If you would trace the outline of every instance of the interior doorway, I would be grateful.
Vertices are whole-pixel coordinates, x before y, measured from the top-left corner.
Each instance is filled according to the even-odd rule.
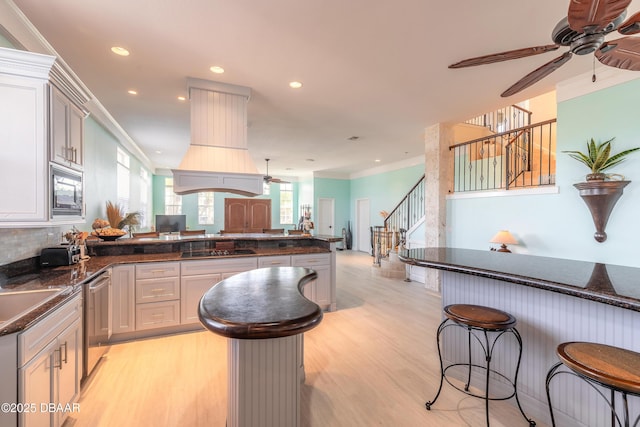
[[[331,198],[318,198],[317,234],[321,235],[336,236],[338,235],[335,229],[335,199]]]
[[[356,234],[355,239],[356,245],[355,249],[361,252],[365,252],[371,254],[370,218],[370,206],[369,199],[356,199],[356,227],[355,232]]]

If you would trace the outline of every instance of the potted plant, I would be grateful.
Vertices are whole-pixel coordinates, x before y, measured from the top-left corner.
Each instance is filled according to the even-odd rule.
[[[626,156],[635,151],[640,150],[640,147],[631,148],[611,156],[611,144],[615,137],[609,140],[597,144],[593,138],[587,142],[587,154],[577,151],[563,151],[573,158],[584,164],[590,169],[591,173],[586,176],[586,181],[603,181],[609,177],[604,171],[618,164],[624,160]]]
[[[624,177],[616,174],[605,174],[604,171],[620,163],[631,153],[640,149],[640,147],[631,148],[611,156],[611,144],[614,138],[597,144],[592,137],[587,144],[587,154],[577,151],[563,151],[589,168],[591,173],[586,176],[586,182],[574,184],[582,198],[590,210],[596,229],[594,236],[596,241],[603,242],[608,238],[605,229],[611,212],[623,192],[623,188],[630,182],[624,181]],[[614,176],[618,177],[614,180],[607,180]]]

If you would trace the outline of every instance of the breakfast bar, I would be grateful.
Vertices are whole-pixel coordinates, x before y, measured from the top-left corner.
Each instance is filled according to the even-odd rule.
[[[492,307],[509,312],[516,317],[523,342],[523,355],[518,385],[521,402],[532,418],[550,424],[549,414],[545,391],[545,379],[548,369],[558,361],[555,351],[560,343],[572,341],[588,341],[620,347],[635,351],[640,351],[640,272],[639,268],[589,262],[489,251],[449,248],[425,248],[401,251],[399,258],[406,263],[441,270],[442,305],[457,304],[474,304]],[[593,391],[568,379],[554,385],[556,425],[583,426],[609,425],[610,410],[603,401],[595,400]],[[443,358],[451,360],[466,350],[463,342],[455,338],[443,343]],[[637,398],[630,398],[629,403],[631,413],[638,413],[640,406]]]
[[[301,385],[304,380],[303,351],[303,333],[317,326],[322,320],[322,311],[319,306],[303,296],[303,287],[318,276],[313,270],[299,267],[269,267],[237,274],[214,285],[201,299],[198,312],[200,320],[207,329],[217,334],[228,338],[228,383],[227,426],[234,427],[268,426],[295,427],[300,426],[300,395]]]

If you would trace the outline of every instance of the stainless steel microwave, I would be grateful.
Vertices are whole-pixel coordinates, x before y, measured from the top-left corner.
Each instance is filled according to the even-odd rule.
[[[57,217],[68,216],[79,217],[83,216],[83,177],[82,173],[57,165],[51,164],[50,169],[51,209],[51,217]]]

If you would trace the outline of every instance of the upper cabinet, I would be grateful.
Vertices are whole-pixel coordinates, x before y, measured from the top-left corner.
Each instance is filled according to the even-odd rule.
[[[81,106],[90,99],[79,83],[55,61],[55,57],[0,47],[0,163],[0,180],[3,184],[3,190],[0,196],[0,227],[37,226],[76,222],[82,218],[54,218],[51,213],[50,161],[78,170],[82,170],[83,158],[83,121],[85,114]]]
[[[76,169],[81,170],[83,166],[83,123],[85,116],[84,112],[73,103],[67,96],[54,86],[50,84],[50,123],[49,127],[50,145],[50,160],[57,163]]]

